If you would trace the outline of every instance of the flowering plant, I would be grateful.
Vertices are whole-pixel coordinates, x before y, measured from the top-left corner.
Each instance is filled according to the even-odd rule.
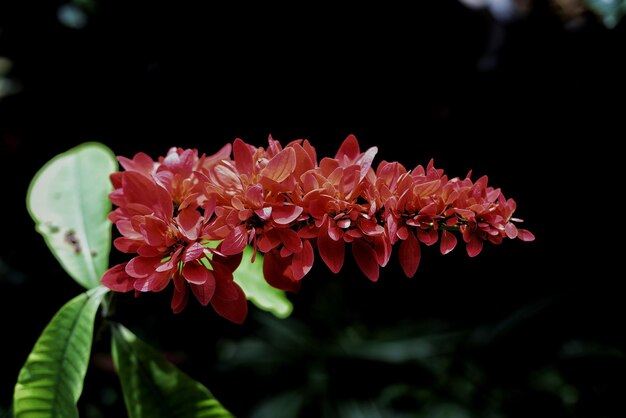
[[[191,294],[201,305],[210,305],[218,314],[235,323],[243,323],[248,311],[247,299],[279,316],[289,315],[290,303],[283,291],[296,292],[318,256],[333,273],[341,272],[347,248],[365,277],[377,282],[380,269],[390,261],[394,247],[406,277],[414,277],[421,259],[421,246],[439,245],[441,254],[449,253],[462,241],[470,258],[479,254],[485,242],[499,244],[506,238],[533,241],[532,233],[517,226],[522,220],[514,217],[516,201],[506,198],[500,189],[489,186],[486,175],[473,182],[469,173],[465,178],[450,178],[432,163],[407,170],[401,163],[382,161],[373,169],[376,146],[363,152],[352,134],[345,139],[334,156],[318,159],[315,148],[305,139],[283,145],[270,137],[267,148],[251,146],[239,138],[209,157],[191,149],[173,148],[156,160],[141,152],[131,158],[117,157],[124,171],[118,172],[111,151],[99,144],[86,144],[55,158],[36,175],[29,192],[29,209],[50,248],[69,274],[89,291],[67,303],[45,329],[19,375],[14,398],[15,417],[40,412],[48,416],[75,416],[88,362],[96,312],[101,305],[105,320],[112,292],[161,292],[173,281],[171,308],[175,314],[184,309]],[[183,374],[122,325],[111,321],[112,353],[130,416],[230,416],[205,387]],[[108,261],[113,223],[120,235],[112,241],[117,250],[133,256],[127,261],[109,268]]]

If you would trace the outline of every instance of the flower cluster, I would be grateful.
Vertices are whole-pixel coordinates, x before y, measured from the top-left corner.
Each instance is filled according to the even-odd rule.
[[[438,243],[442,254],[451,252],[459,242],[455,233],[460,235],[469,256],[477,256],[486,241],[499,245],[505,237],[533,241],[533,234],[516,226],[522,220],[512,217],[517,204],[489,185],[486,176],[472,182],[471,177],[450,179],[430,162],[426,168],[419,165],[410,171],[397,162],[381,162],[375,170],[371,166],[377,151],[375,146],[362,153],[355,137],[350,135],[344,141],[334,157],[318,159],[315,150],[307,140],[293,141],[284,147],[270,136],[267,149],[253,146],[237,139],[212,156],[198,155],[197,150],[174,148],[156,161],[141,152],[132,159],[118,157],[124,171],[113,174],[111,179],[115,189],[109,197],[117,207],[109,216],[122,236],[113,242],[117,250],[136,255],[129,262],[115,266],[106,272],[102,279],[104,285],[115,291],[161,291],[173,280],[172,310],[179,313],[186,305],[190,291],[202,305],[211,304],[219,314],[235,322],[243,322],[247,311],[245,295],[233,279],[233,272],[239,264],[246,244],[264,255],[263,270],[266,281],[274,287],[289,291],[298,291],[301,280],[312,268],[316,251],[331,271],[337,274],[343,266],[346,248],[350,248],[355,261],[366,277],[373,281],[379,278],[379,269],[389,262],[393,248],[397,243],[400,263],[406,275],[411,278],[418,268],[422,244],[429,246]]]

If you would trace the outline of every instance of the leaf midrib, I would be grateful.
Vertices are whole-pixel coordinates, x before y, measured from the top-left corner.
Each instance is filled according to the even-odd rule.
[[[76,325],[82,317],[82,312],[91,299],[87,296],[74,319],[72,325],[70,333],[69,338],[67,338],[66,343],[63,349],[63,354],[62,359],[60,363],[60,369],[59,378],[56,382],[54,386],[54,395],[52,405],[53,406],[52,411],[56,413],[58,404],[59,398],[58,394],[60,386],[64,383],[65,379],[63,378],[66,374],[62,372],[66,369],[63,366],[66,362],[67,353],[72,339],[76,331],[77,326]],[[76,400],[72,399],[75,404],[77,400]],[[73,393],[72,396],[73,399]]]
[[[82,194],[82,187],[83,185],[81,176],[76,175],[79,171],[79,159],[73,156],[72,163],[73,176],[76,180],[78,189],[80,194],[75,194],[75,202],[77,202],[78,208],[78,213],[77,217],[80,225],[86,249],[82,248],[82,255],[83,259],[86,259],[86,264],[88,267],[91,284],[96,286],[98,283],[98,275],[96,271],[95,260],[92,256],[92,250],[87,231],[87,226],[85,220],[84,212],[85,208],[84,203],[84,199],[81,198]]]

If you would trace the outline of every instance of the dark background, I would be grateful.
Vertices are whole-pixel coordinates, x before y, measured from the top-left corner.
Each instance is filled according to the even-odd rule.
[[[35,230],[25,208],[26,189],[35,172],[53,156],[85,141],[101,141],[119,155],[131,156],[142,150],[157,158],[172,146],[189,147],[211,154],[236,137],[263,147],[269,134],[284,142],[307,137],[322,155],[333,155],[345,135],[355,133],[363,148],[379,146],[378,160],[399,160],[409,168],[432,159],[451,176],[489,174],[490,182],[518,201],[518,215],[538,238],[532,243],[508,241],[469,260],[461,247],[445,257],[427,248],[415,279],[405,279],[395,256],[374,285],[348,259],[342,274],[334,275],[318,261],[293,300],[296,310],[289,320],[279,321],[251,306],[251,316],[242,327],[225,322],[211,310],[192,303],[182,315],[171,315],[168,293],[118,297],[116,318],[164,352],[191,376],[205,383],[236,416],[455,417],[624,417],[625,374],[621,245],[623,183],[620,176],[624,105],[624,24],[609,30],[591,15],[573,30],[547,3],[537,2],[525,17],[500,24],[485,10],[471,10],[452,0],[405,6],[249,8],[201,10],[185,2],[88,2],[86,26],[76,30],[58,21],[59,1],[0,3],[0,54],[14,63],[9,75],[22,89],[0,100],[0,163],[3,233],[0,243],[0,318],[3,359],[0,363],[0,414],[9,407],[17,374],[42,329],[59,307],[82,290],[60,268]],[[97,337],[80,409],[86,417],[124,416],[119,386],[111,368],[106,327]],[[113,253],[112,263],[125,258]]]

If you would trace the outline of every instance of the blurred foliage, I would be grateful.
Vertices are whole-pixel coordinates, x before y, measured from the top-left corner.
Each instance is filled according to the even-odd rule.
[[[0,418],[10,418],[12,415],[10,410],[6,409],[1,406],[0,407]]]
[[[259,325],[252,336],[224,342],[221,346],[218,364],[225,372],[267,384],[272,390],[260,389],[257,393],[245,392],[258,401],[249,414],[251,418],[289,417],[360,418],[396,417],[417,418],[508,418],[533,416],[536,411],[542,410],[542,416],[569,417],[615,416],[614,405],[606,405],[605,415],[590,415],[588,394],[592,392],[600,399],[613,397],[612,392],[599,389],[626,367],[624,353],[617,347],[579,340],[567,340],[540,359],[534,352],[536,342],[525,340],[525,329],[541,318],[557,302],[547,300],[522,307],[500,321],[469,327],[460,327],[444,321],[425,320],[403,321],[391,326],[377,327],[359,320],[347,326],[334,326],[328,317],[343,315],[330,307],[326,318],[314,315],[312,321],[306,324],[292,317],[281,321],[266,315],[256,315]],[[587,364],[601,364],[606,360],[615,367],[611,376],[599,371],[594,375],[586,375]]]
[[[583,0],[586,5],[595,13],[600,16],[604,24],[609,28],[614,28],[620,21],[626,12],[626,0]]]
[[[57,10],[57,18],[60,23],[65,26],[72,29],[77,29],[77,30],[85,28],[89,22],[90,16],[96,13],[98,9],[98,5],[96,0],[73,0],[59,6]]]
[[[599,16],[603,23],[608,28],[614,28],[620,21],[623,16],[626,12],[626,0],[550,0],[551,5],[570,27],[578,27],[584,20],[584,13],[589,10]],[[497,21],[503,23],[509,23],[516,20],[527,18],[533,7],[539,7],[538,2],[534,2],[530,0],[458,0],[467,7],[475,9],[483,9],[488,10],[489,14]]]
[[[12,61],[5,57],[0,56],[0,101],[4,97],[13,94],[17,93],[20,89],[19,84],[14,80],[9,77],[9,74],[13,65]]]

